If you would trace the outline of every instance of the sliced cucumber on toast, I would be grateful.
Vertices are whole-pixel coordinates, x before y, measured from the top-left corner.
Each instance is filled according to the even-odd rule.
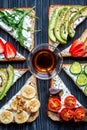
[[[76,75],[77,74],[81,73],[82,69],[82,67],[80,63],[78,62],[74,62],[70,67],[70,71],[71,73]]]
[[[87,76],[84,74],[82,73],[77,76],[77,80],[76,81],[77,85],[82,86],[82,87],[87,84]]]

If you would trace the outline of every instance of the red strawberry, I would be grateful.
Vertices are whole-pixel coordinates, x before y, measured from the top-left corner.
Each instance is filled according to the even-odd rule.
[[[5,47],[5,46],[2,40],[0,38],[0,54],[4,53]]]
[[[5,47],[5,53],[4,51],[5,58],[9,59],[10,58],[14,58],[16,55],[16,50],[13,45],[9,42],[6,42]]]

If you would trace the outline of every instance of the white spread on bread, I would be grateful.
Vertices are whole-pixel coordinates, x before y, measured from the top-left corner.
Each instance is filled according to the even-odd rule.
[[[76,84],[77,75],[73,75],[70,71],[70,65],[67,65],[63,67],[64,70],[67,74],[67,76],[68,74],[75,83]],[[78,86],[83,92],[84,92],[84,87],[80,87]],[[82,70],[84,70],[84,63],[82,66]]]
[[[69,90],[63,82],[58,75],[54,77],[53,80],[52,87],[57,88],[61,90],[62,88],[63,92],[63,95],[62,93],[61,98],[62,108],[61,107],[60,112],[63,107],[64,107],[64,101],[65,97],[70,96],[68,95],[72,95],[71,94]],[[76,107],[81,106],[81,105],[77,100],[76,105]]]
[[[24,55],[23,57],[19,52],[17,52],[15,58],[18,58],[23,59],[21,58],[25,59]],[[0,61],[4,60],[5,58],[4,54],[0,54]],[[3,42],[5,45],[6,42],[1,36],[0,38]]]
[[[34,32],[34,30],[35,18],[31,17],[27,15],[24,17],[23,24],[23,28],[22,33],[25,38],[24,43],[25,47],[29,50],[33,49],[32,48],[32,41],[33,43],[32,39],[33,41],[33,36],[31,36],[35,34],[33,34]],[[0,27],[2,28],[6,31],[12,36],[13,36],[13,38],[17,39],[18,38],[17,29],[14,30],[11,26],[9,26],[6,24],[0,19]],[[16,21],[20,19],[20,16],[18,15],[16,15],[15,18]],[[10,13],[11,15],[13,11],[11,10],[5,10],[4,13],[6,11]],[[31,30],[33,31],[28,31]]]
[[[22,112],[25,112],[27,117],[28,118],[24,121],[27,122],[32,113],[29,109],[28,111],[29,104],[31,101],[31,100],[35,101],[33,100],[37,101],[39,106],[37,108],[37,112],[39,110],[40,104],[40,103],[36,94],[37,94],[36,83],[34,79],[33,80],[33,76],[31,76],[26,82],[22,88],[20,89],[18,93],[15,93],[17,94],[13,96],[5,105],[1,107],[0,111],[0,115],[5,111],[11,111],[14,118],[14,121],[12,119],[12,122],[15,122],[19,124],[20,124],[24,123],[22,118],[21,116],[20,120],[16,120],[15,115],[18,114],[20,116],[19,114]],[[29,86],[33,87],[33,88],[35,92],[34,98],[33,96],[32,99],[27,99],[23,97],[22,93],[22,89],[25,87],[26,87]],[[24,108],[24,109],[19,110],[21,111],[17,111],[18,109],[18,108],[17,106],[17,110],[14,110],[12,106],[13,101],[17,99],[18,97],[19,99],[17,100],[21,100],[19,101],[19,105],[21,102],[21,108]],[[22,102],[23,103],[24,100],[24,107],[23,106]],[[6,124],[5,123],[4,120],[2,123]],[[7,125],[9,122],[8,120],[8,122]],[[36,105],[36,102],[35,103]],[[34,109],[35,111],[35,108]]]

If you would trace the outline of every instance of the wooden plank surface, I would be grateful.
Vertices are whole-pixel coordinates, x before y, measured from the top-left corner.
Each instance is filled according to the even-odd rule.
[[[79,123],[77,124],[73,124],[59,123],[51,121],[47,116],[46,112],[48,96],[49,82],[50,81],[46,81],[37,79],[38,87],[39,98],[41,103],[40,114],[36,121],[30,124],[24,123],[26,124],[20,125],[14,124],[6,125],[0,124],[0,130],[87,130],[87,124],[83,124]],[[42,31],[39,33],[35,33],[35,47],[37,44],[46,43],[47,43],[48,35],[47,37],[48,23],[48,9],[51,4],[78,4],[87,5],[87,0],[0,0],[0,8],[4,8],[23,7],[30,7],[35,6],[36,13],[39,18],[39,20],[36,20],[36,29],[40,29]],[[72,80],[65,74],[63,70],[62,70],[60,74],[60,76],[64,82],[70,90],[85,107],[87,108],[87,97],[84,96],[81,91],[77,88],[76,87]],[[27,72],[22,78],[16,82],[10,90],[5,98],[1,101],[0,102],[0,107],[4,105],[21,87],[30,75],[31,75],[30,72]],[[23,49],[19,44],[19,43],[15,45],[15,40],[5,32],[4,31],[0,29],[0,36],[13,43],[19,52],[23,54],[27,59],[28,55],[28,51]],[[69,44],[75,39],[79,37],[82,32],[87,26],[87,20],[86,20],[76,29],[76,33],[75,37],[71,40],[71,39],[68,40]],[[23,63],[10,63],[15,67],[22,68],[27,67],[27,61]],[[78,59],[70,58],[64,58],[64,63],[71,63]],[[0,67],[5,67],[9,64],[1,64],[0,62]],[[65,46],[59,46],[60,51],[61,50],[64,49],[67,45]],[[86,61],[87,63],[87,59],[81,60],[83,59],[79,60],[77,60],[82,62]]]

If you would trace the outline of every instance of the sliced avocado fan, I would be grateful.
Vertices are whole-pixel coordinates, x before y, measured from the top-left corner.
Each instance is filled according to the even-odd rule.
[[[84,7],[77,12],[70,20],[69,24],[68,25],[68,32],[70,37],[74,37],[75,33],[74,26],[74,22],[78,19],[82,17],[87,17],[87,6]]]
[[[50,21],[49,21],[48,34],[51,41],[56,42],[56,38],[54,34],[54,27],[57,15],[58,11],[58,9],[54,9],[54,10],[51,17]]]
[[[8,79],[6,83],[8,85],[6,85],[4,90],[1,94],[0,96],[0,100],[2,100],[10,88],[13,82],[14,78],[14,69],[10,64],[7,69],[8,77]]]
[[[0,97],[2,95],[7,85],[8,79],[8,74],[6,70],[4,69],[0,69],[0,77],[1,81],[0,90]]]
[[[60,8],[59,9],[56,20],[54,29],[54,33],[57,39],[60,43],[65,44],[66,42],[67,41],[63,39],[60,34],[60,30],[61,24],[63,20],[65,12],[66,12],[69,7],[68,6],[64,6]]]
[[[68,24],[73,15],[79,11],[82,7],[81,5],[75,5],[77,6],[73,6],[71,7],[67,10],[63,19],[63,21],[60,28],[60,33],[62,38],[66,41],[67,41],[68,33]]]

